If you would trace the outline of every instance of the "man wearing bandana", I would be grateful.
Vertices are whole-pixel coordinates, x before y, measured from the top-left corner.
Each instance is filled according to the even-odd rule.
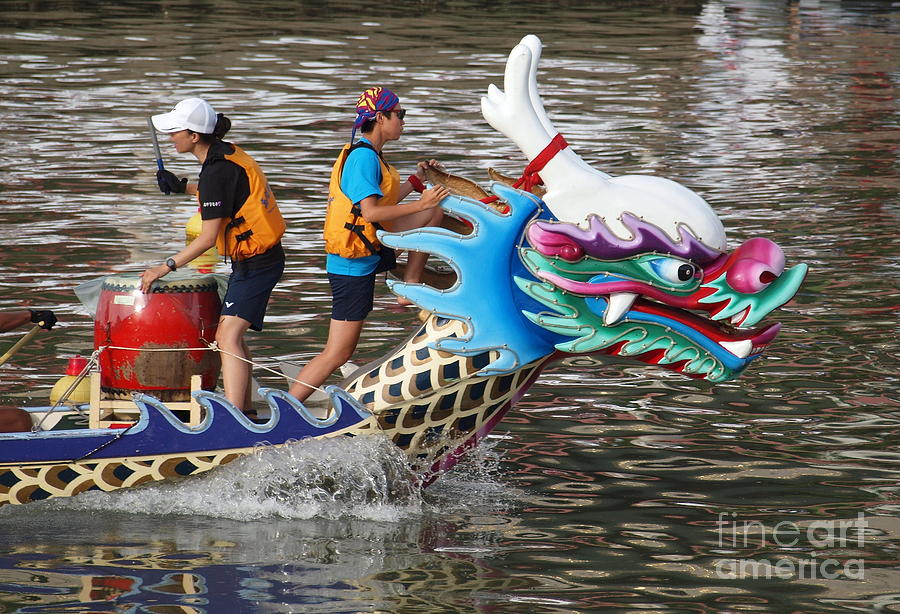
[[[383,148],[387,142],[398,140],[402,134],[406,112],[394,92],[382,87],[366,89],[359,97],[350,143],[344,146],[332,170],[324,233],[327,255],[326,268],[332,293],[332,313],[326,347],[302,369],[289,392],[302,402],[337,369],[351,358],[356,348],[365,318],[372,309],[376,273],[393,268],[393,252],[378,242],[376,231],[381,228],[396,232],[440,224],[443,214],[438,203],[450,193],[444,186],[424,189],[425,169],[438,163],[434,160],[420,162],[415,173],[403,182],[397,170],[383,158]],[[410,252],[403,281],[419,283],[427,257],[426,253]],[[414,191],[421,193],[418,200],[400,203]],[[354,142],[358,130],[361,134],[359,141]],[[404,299],[397,299],[402,304],[410,304]]]

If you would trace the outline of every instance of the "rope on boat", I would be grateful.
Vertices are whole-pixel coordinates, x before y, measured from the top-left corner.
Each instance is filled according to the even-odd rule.
[[[82,370],[65,391],[43,416],[32,428],[32,432],[40,431],[45,420],[52,413],[63,403],[89,373],[93,365],[98,362],[100,353],[106,348],[101,347],[93,352]],[[87,415],[77,404],[74,408],[77,413],[83,417]]]
[[[218,346],[216,341],[208,342],[208,349],[222,353],[246,363],[252,366],[279,376],[291,382],[298,383],[307,387],[327,394],[323,388],[305,382],[289,376],[281,372],[234,354],[222,349]]]
[[[224,350],[218,346],[217,341],[207,342],[207,347],[181,348],[139,348],[120,346],[114,346],[110,345],[99,348],[95,353],[96,354],[105,350],[118,350],[148,352],[171,352],[176,351],[180,352],[197,351],[214,351],[222,353],[246,363],[253,367],[270,373],[283,378],[288,381],[300,384],[318,391],[325,392],[323,388],[308,383],[289,376],[282,372]]]
[[[69,462],[71,463],[77,463],[85,460],[118,440],[122,437],[138,423],[135,422],[124,428],[118,429],[116,436],[106,441],[98,447]]]
[[[142,352],[161,352],[194,351],[205,351],[217,348],[211,347],[215,342],[208,347],[180,348],[137,348],[121,346],[101,346],[100,351],[108,349],[115,350],[135,351]]]

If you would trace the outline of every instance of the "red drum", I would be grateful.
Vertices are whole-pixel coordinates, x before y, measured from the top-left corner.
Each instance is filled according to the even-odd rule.
[[[112,346],[131,349],[105,349],[99,356],[101,388],[108,396],[129,398],[132,391],[146,392],[164,401],[186,401],[190,399],[190,379],[193,374],[202,375],[202,388],[210,390],[215,388],[221,366],[218,352],[199,349],[184,352],[184,348],[203,348],[214,340],[221,308],[216,279],[212,274],[184,279],[158,280],[150,294],[143,294],[140,289],[140,278],[135,276],[108,276],[102,284],[94,324],[94,347]]]

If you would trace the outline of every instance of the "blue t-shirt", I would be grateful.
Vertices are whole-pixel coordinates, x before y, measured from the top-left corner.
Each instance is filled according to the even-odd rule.
[[[369,196],[383,197],[380,185],[382,178],[380,159],[375,151],[366,147],[358,147],[349,154],[344,165],[340,183],[341,191],[349,198],[352,203],[357,204]],[[352,276],[363,276],[371,274],[375,269],[379,261],[379,255],[371,255],[358,258],[348,258],[328,253],[326,261],[326,269],[328,273]],[[359,140],[372,144],[368,139],[363,138]]]

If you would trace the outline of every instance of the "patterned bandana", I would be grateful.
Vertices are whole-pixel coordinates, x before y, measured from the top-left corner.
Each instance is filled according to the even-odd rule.
[[[398,96],[391,91],[382,87],[378,86],[367,89],[359,96],[356,107],[357,115],[353,127],[351,138],[352,143],[357,129],[366,121],[375,118],[377,112],[383,112],[392,110],[399,102]]]

